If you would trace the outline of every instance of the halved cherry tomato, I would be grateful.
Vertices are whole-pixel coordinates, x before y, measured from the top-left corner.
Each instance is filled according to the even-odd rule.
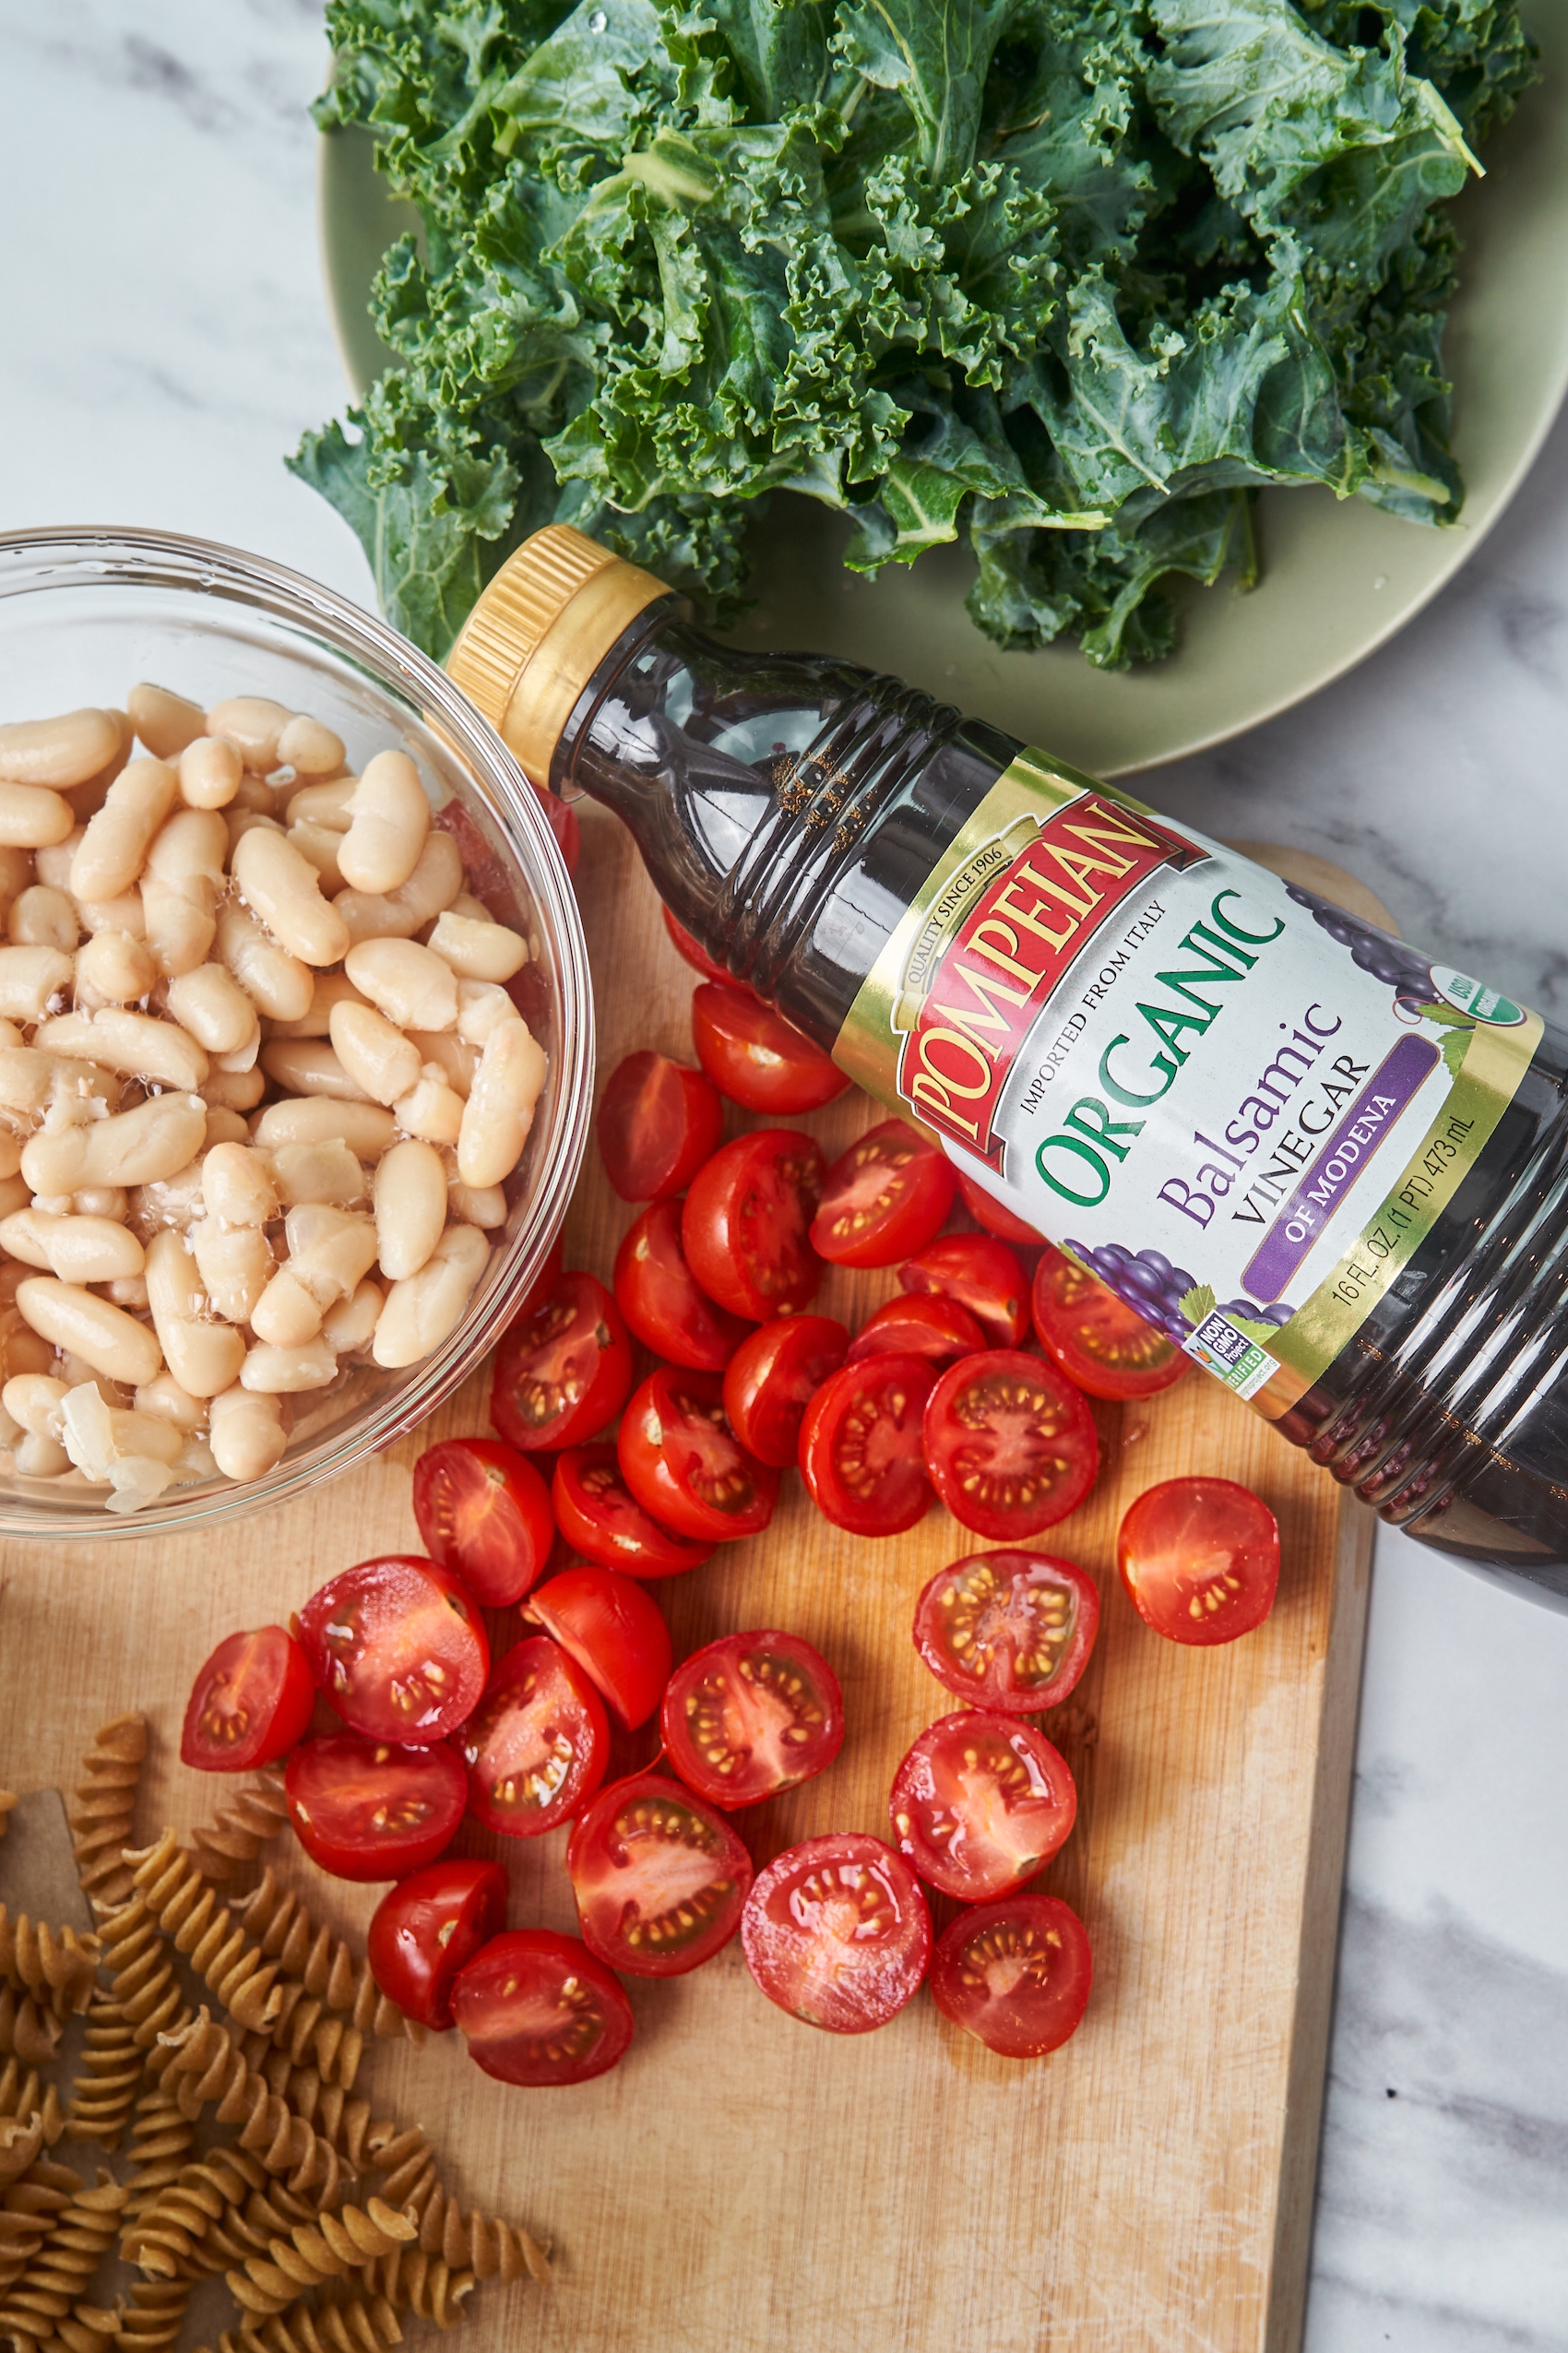
[[[557,1524],[566,1543],[588,1558],[642,1580],[683,1574],[707,1561],[714,1545],[674,1534],[644,1511],[626,1485],[613,1444],[603,1443],[567,1451],[557,1461],[552,1492]]]
[[[952,1205],[956,1180],[952,1164],[942,1151],[903,1121],[889,1120],[869,1130],[838,1157],[828,1171],[809,1238],[821,1256],[833,1263],[860,1268],[890,1266],[923,1247],[938,1232]]]
[[[722,1138],[723,1111],[719,1096],[707,1077],[660,1054],[644,1049],[624,1058],[607,1081],[598,1111],[597,1135],[605,1171],[615,1192],[629,1201],[657,1201],[681,1193]]]
[[[294,1749],[285,1767],[285,1795],[291,1824],[306,1852],[327,1873],[357,1883],[400,1879],[435,1860],[457,1834],[468,1799],[468,1782],[459,1759],[447,1744],[411,1749],[346,1734],[309,1738]]]
[[[183,1723],[180,1751],[182,1763],[204,1771],[238,1772],[277,1762],[305,1734],[314,1710],[316,1688],[303,1646],[282,1627],[271,1625],[229,1635],[204,1664],[194,1683]]]
[[[734,1935],[754,1875],[747,1849],[719,1812],[674,1780],[647,1772],[604,1789],[575,1824],[566,1857],[584,1940],[591,1952],[612,1967],[636,1975],[660,1979],[684,1974],[708,1959]]]
[[[477,1818],[488,1828],[514,1836],[540,1836],[574,1814],[600,1786],[605,1767],[610,1732],[602,1702],[585,1670],[551,1638],[540,1634],[518,1643],[497,1663],[483,1700],[454,1741],[468,1767],[469,1803]]]
[[[726,1412],[739,1441],[760,1461],[778,1468],[793,1467],[798,1459],[799,1432],[807,1403],[823,1382],[843,1363],[849,1338],[844,1325],[826,1316],[801,1314],[774,1320],[747,1334],[725,1370],[723,1395]]]
[[[1059,1898],[1028,1891],[963,1911],[939,1938],[931,1966],[931,1996],[943,2014],[1000,2055],[1021,2059],[1041,2056],[1065,2044],[1082,2021],[1092,1986],[1092,1957],[1087,1933],[1076,1915]]]
[[[671,1764],[682,1781],[711,1802],[731,1810],[755,1804],[822,1772],[839,1753],[845,1728],[841,1688],[829,1664],[809,1643],[783,1631],[764,1630],[724,1636],[687,1657],[670,1678],[660,1713],[662,1736]]]
[[[901,1292],[879,1306],[860,1328],[849,1347],[847,1361],[853,1363],[884,1353],[913,1353],[936,1365],[944,1365],[960,1357],[984,1349],[987,1341],[977,1320],[958,1302],[937,1294]]]
[[[1047,1248],[1037,1265],[1031,1292],[1032,1316],[1037,1336],[1047,1355],[1087,1395],[1111,1400],[1143,1398],[1171,1386],[1192,1369],[1192,1360],[1091,1274],[1054,1248]]]
[[[1012,1892],[1045,1866],[1070,1835],[1076,1813],[1076,1792],[1069,1767],[1055,1747],[1030,1725],[999,1713],[968,1708],[940,1719],[917,1737],[897,1769],[890,1798],[890,1813],[899,1849],[925,1882],[965,1902],[983,1901]]]
[[[490,1418],[503,1437],[524,1452],[570,1447],[596,1435],[621,1409],[631,1386],[633,1363],[630,1340],[618,1308],[605,1287],[587,1272],[569,1272],[533,1312],[517,1317],[506,1331],[496,1354]]]
[[[723,1095],[749,1110],[773,1115],[791,1115],[821,1108],[847,1090],[850,1079],[813,1040],[748,990],[709,980],[695,991],[692,1008],[693,1042],[705,1074]]]
[[[949,1691],[976,1706],[1028,1715],[1053,1706],[1068,1695],[1084,1670],[1099,1628],[1099,1591],[1086,1572],[1070,1561],[1028,1551],[997,1551],[964,1558],[939,1571],[924,1586],[916,1604],[913,1631],[915,1646],[926,1666]]]
[[[459,1973],[451,1990],[454,2016],[476,2064],[493,2079],[533,2087],[581,2084],[607,2072],[619,2062],[633,2038],[632,2007],[617,1979],[579,1939],[541,1930],[506,1931],[485,1944]]]
[[[956,1300],[974,1315],[992,1347],[1017,1348],[1029,1331],[1029,1295],[1028,1280],[1015,1252],[988,1234],[954,1234],[938,1238],[899,1270],[900,1286],[909,1292],[934,1292]]]
[[[485,1628],[467,1590],[452,1571],[420,1556],[382,1556],[356,1564],[316,1589],[298,1614],[299,1634],[318,1688],[347,1724],[368,1739],[394,1741],[408,1747],[443,1741],[470,1712],[482,1693],[490,1664]]]
[[[716,1543],[757,1534],[771,1519],[778,1485],[778,1471],[757,1461],[740,1444],[724,1416],[721,1383],[716,1374],[661,1367],[639,1386],[629,1402],[618,1429],[617,1450],[621,1469],[634,1498],[652,1515],[677,1533]]]
[[[1268,1616],[1276,1598],[1279,1568],[1279,1532],[1274,1514],[1252,1491],[1236,1482],[1216,1478],[1186,1477],[1161,1482],[1139,1496],[1124,1515],[1118,1534],[1117,1559],[1122,1580],[1137,1612],[1155,1631],[1178,1643],[1197,1646],[1216,1646],[1252,1631]]]
[[[656,1601],[633,1579],[614,1570],[595,1564],[572,1566],[534,1591],[528,1612],[585,1670],[620,1723],[629,1730],[645,1722],[656,1712],[671,1672],[673,1650],[668,1624]]]
[[[683,1242],[692,1273],[706,1294],[734,1313],[758,1322],[794,1313],[807,1305],[819,1285],[824,1266],[806,1238],[821,1190],[825,1159],[815,1141],[799,1131],[768,1127],[737,1137],[716,1152],[690,1184],[682,1216]]]
[[[631,1334],[666,1361],[690,1369],[721,1371],[754,1325],[709,1301],[692,1275],[682,1243],[681,1205],[674,1201],[656,1201],[644,1209],[624,1235],[614,1262],[613,1285],[616,1301]]]
[[[1098,1470],[1098,1438],[1082,1394],[1052,1365],[1022,1351],[993,1349],[960,1360],[937,1382],[925,1410],[924,1448],[927,1473],[943,1502],[962,1525],[1001,1544],[1037,1533],[1067,1516],[1089,1494]]]
[[[678,954],[707,980],[732,987],[744,985],[736,981],[726,969],[710,957],[692,933],[679,922],[667,906],[661,911],[666,931]]]
[[[957,1175],[957,1189],[967,1211],[985,1231],[1007,1242],[1023,1246],[1039,1246],[1046,1239],[1039,1230],[1025,1221],[973,1179],[961,1172]]]
[[[836,1526],[863,1536],[900,1534],[921,1519],[933,1499],[922,1453],[923,1413],[936,1378],[933,1367],[922,1358],[908,1354],[875,1357],[857,1365],[847,1364],[819,1389],[807,1407],[801,1429],[799,1466],[817,1508]]]
[[[366,1947],[370,1970],[378,1989],[415,2023],[435,2031],[448,2030],[454,2024],[450,1997],[452,1982],[468,1961],[504,1928],[508,1891],[507,1875],[500,1864],[486,1860],[451,1858],[432,1864],[398,1883],[382,1900],[368,1925]]]
[[[547,1488],[537,1468],[514,1448],[501,1442],[470,1437],[444,1442],[427,1449],[415,1463],[411,1506],[429,1556],[460,1576],[471,1596],[485,1607],[507,1607],[527,1592],[546,1565],[555,1532]]]
[[[742,1945],[753,1977],[767,1998],[802,2021],[838,2034],[864,2033],[886,2024],[916,1993],[929,1966],[932,1932],[926,1900],[903,1858],[879,1839],[849,1832],[812,1838],[782,1853],[757,1877],[743,1910]]]

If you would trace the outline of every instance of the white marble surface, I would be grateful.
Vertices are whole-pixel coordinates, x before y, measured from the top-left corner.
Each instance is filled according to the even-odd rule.
[[[1513,1599],[1404,1540],[1384,1537],[1378,1549],[1307,2336],[1310,2353],[1568,2353],[1568,1622]],[[0,377],[0,527],[83,521],[161,525],[255,548],[370,601],[359,548],[331,513],[282,470],[281,453],[343,398],[316,267],[309,101],[326,56],[313,0],[0,0],[0,215],[6,222]],[[1222,833],[1291,840],[1352,865],[1383,895],[1409,933],[1546,1012],[1568,1016],[1568,424],[1555,434],[1515,508],[1452,588],[1392,646],[1323,696],[1232,746],[1146,778],[1146,797]]]

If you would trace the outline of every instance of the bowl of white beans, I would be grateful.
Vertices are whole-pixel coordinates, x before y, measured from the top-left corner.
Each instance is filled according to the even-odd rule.
[[[592,994],[576,906],[544,806],[500,741],[443,672],[392,630],[337,595],[261,558],[174,535],[80,530],[0,534],[0,1529],[33,1538],[156,1535],[259,1508],[334,1475],[421,1423],[483,1357],[541,1272],[577,1175],[591,1109]]]

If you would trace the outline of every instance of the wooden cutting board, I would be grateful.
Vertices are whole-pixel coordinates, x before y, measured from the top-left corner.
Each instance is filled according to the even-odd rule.
[[[376,2050],[373,2103],[432,2132],[462,2199],[521,2219],[556,2250],[552,2285],[478,2291],[463,2342],[514,2353],[1289,2353],[1300,2338],[1372,1520],[1242,1406],[1197,1374],[1151,1404],[1097,1409],[1104,1467],[1091,1503],[1043,1539],[1095,1574],[1105,1603],[1098,1650],[1076,1693],[1045,1723],[1078,1778],[1079,1823],[1044,1883],[1081,1911],[1096,1953],[1096,1991],[1079,2035],[1048,2061],[1009,2063],[946,2024],[923,1996],[879,2034],[842,2040],[790,2021],[755,1991],[735,1944],[688,1979],[631,1985],[638,2038],[618,2072],[572,2091],[517,2092],[487,2082],[446,2039]],[[375,1551],[416,1548],[409,1484],[418,1444],[408,1441],[337,1483],[229,1530],[172,1542],[0,1548],[0,1783],[65,1789],[94,1724],[129,1704],[145,1707],[157,1731],[138,1828],[192,1825],[222,1792],[177,1764],[179,1714],[200,1660],[235,1625],[284,1618],[325,1575]],[[844,1682],[849,1735],[833,1769],[786,1799],[736,1818],[759,1863],[795,1839],[844,1826],[887,1836],[887,1785],[909,1740],[953,1704],[918,1661],[909,1634],[915,1594],[939,1564],[981,1547],[936,1508],[907,1537],[866,1542],[833,1531],[791,1480],[768,1532],[660,1586],[680,1653],[731,1629],[781,1624],[821,1646]],[[1279,1601],[1264,1629],[1226,1649],[1186,1652],[1138,1622],[1113,1575],[1113,1534],[1126,1503],[1156,1480],[1196,1469],[1244,1480],[1277,1511],[1285,1544]],[[620,827],[590,811],[579,888],[599,992],[600,1077],[638,1045],[689,1056],[690,974],[666,945],[653,896]],[[575,1926],[560,1836],[532,1843],[473,1836],[512,1867],[514,1925]],[[590,1164],[567,1224],[568,1260],[605,1275],[630,1216]],[[362,1924],[374,1896],[324,1881],[286,1841],[279,1865],[339,1927]],[[891,1277],[829,1274],[820,1303],[856,1319],[894,1287]],[[854,1096],[805,1121],[833,1154],[877,1113]],[[484,1427],[485,1384],[474,1379],[426,1436]]]

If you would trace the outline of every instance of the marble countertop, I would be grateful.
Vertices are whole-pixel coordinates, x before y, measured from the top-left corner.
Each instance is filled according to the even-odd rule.
[[[1313,2252],[1308,2353],[1568,2353],[1568,1618],[1529,1606],[1386,1531],[1378,1539]],[[0,528],[88,520],[183,529],[267,553],[372,604],[368,571],[346,527],[279,462],[303,430],[341,408],[345,389],[321,291],[314,215],[314,132],[304,111],[326,63],[316,0],[0,0],[6,334],[0,343]],[[1218,834],[1289,841],[1353,867],[1392,908],[1406,932],[1547,1014],[1568,1019],[1568,420],[1563,421],[1510,513],[1452,586],[1391,645],[1326,693],[1229,746],[1145,776],[1141,794]]]

